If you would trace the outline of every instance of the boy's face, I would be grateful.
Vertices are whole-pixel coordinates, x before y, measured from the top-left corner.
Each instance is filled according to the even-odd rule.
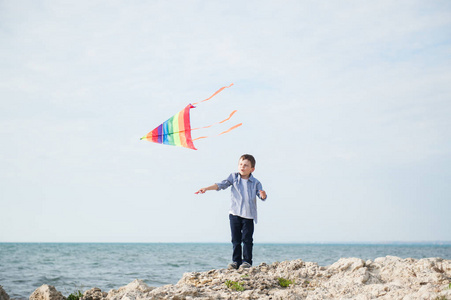
[[[239,172],[242,178],[248,178],[250,175],[255,169],[254,167],[251,167],[251,164],[249,160],[245,159],[240,159],[238,168],[239,170]]]

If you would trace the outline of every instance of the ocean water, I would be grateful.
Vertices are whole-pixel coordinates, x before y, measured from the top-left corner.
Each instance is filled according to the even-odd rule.
[[[231,244],[205,244],[165,243],[137,244],[43,243],[0,243],[0,283],[11,298],[22,299],[28,298],[34,290],[43,284],[53,285],[66,296],[78,290],[84,291],[94,287],[107,291],[126,285],[136,279],[141,279],[151,286],[158,286],[177,283],[185,272],[204,271],[226,267],[231,258]],[[278,261],[300,259],[317,263],[323,266],[330,265],[342,257],[358,257],[365,260],[390,255],[405,258],[409,257],[416,258],[439,257],[451,260],[451,245],[399,244],[254,244],[254,266],[264,262],[269,264]]]

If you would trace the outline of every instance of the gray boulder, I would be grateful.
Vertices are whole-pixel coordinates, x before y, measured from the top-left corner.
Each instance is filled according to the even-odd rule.
[[[10,299],[9,295],[5,292],[2,286],[0,284],[0,300],[8,300]]]

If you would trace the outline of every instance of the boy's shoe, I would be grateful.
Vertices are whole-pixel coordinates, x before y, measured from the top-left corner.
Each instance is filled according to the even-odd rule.
[[[235,269],[235,270],[239,268],[237,267],[239,267],[237,262],[232,262],[234,263],[230,263],[228,266],[229,271],[230,270]]]
[[[250,265],[252,264],[250,264],[247,262],[243,262],[241,266],[241,268],[244,268],[242,269],[247,268],[253,267]]]

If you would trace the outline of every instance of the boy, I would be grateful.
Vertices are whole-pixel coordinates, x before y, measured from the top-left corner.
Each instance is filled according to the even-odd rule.
[[[248,268],[252,266],[252,253],[253,243],[254,221],[257,223],[257,209],[256,196],[264,201],[267,197],[266,192],[262,189],[262,185],[252,174],[255,169],[255,160],[253,156],[249,154],[245,154],[240,157],[238,168],[239,172],[230,174],[228,178],[219,183],[216,183],[208,187],[202,188],[196,192],[202,194],[209,190],[222,190],[232,186],[231,191],[231,207],[229,212],[229,216],[231,231],[233,248],[232,263],[228,265],[229,269]],[[243,248],[240,244],[243,243]]]

